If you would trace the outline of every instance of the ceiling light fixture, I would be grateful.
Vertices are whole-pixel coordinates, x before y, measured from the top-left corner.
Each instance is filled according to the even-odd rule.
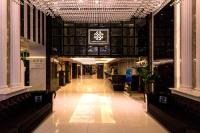
[[[148,14],[154,11],[160,7],[164,2],[166,0],[29,0],[30,2],[40,10],[49,15],[53,17],[58,16],[60,16],[63,20],[71,22],[92,23],[103,23],[112,22],[127,21],[131,19],[133,17],[143,18]]]

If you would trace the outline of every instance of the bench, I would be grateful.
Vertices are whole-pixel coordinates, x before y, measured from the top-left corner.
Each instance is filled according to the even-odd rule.
[[[36,128],[40,122],[48,116],[52,111],[52,94],[44,92],[25,92],[25,93],[15,96],[0,102],[0,131],[4,133],[25,133],[32,132],[34,128]],[[42,99],[36,99],[37,96],[42,97]]]
[[[112,81],[111,79],[112,86],[115,92],[116,91],[124,91],[126,76],[124,75],[112,75]]]
[[[167,103],[159,103],[159,97],[162,96],[163,96],[163,94],[159,95],[148,95],[148,112],[169,130],[170,132],[175,133],[200,133],[200,103],[196,101],[177,95],[174,94],[166,95],[165,94],[164,97],[167,97]]]

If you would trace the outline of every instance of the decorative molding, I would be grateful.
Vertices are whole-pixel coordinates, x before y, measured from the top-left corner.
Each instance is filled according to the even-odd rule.
[[[172,92],[172,94],[176,94],[190,99],[200,102],[200,91],[199,90],[184,88],[170,88],[170,89]]]
[[[29,91],[29,88],[31,88],[31,86],[24,86],[26,87],[22,87],[12,88],[0,89],[0,101],[6,100],[7,99],[16,95],[18,95],[25,92]]]

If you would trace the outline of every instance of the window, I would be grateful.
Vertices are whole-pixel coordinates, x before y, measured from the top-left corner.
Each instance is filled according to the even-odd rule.
[[[37,11],[38,15],[38,43],[42,43],[40,41],[40,33],[41,35],[40,31],[40,27],[41,29],[40,24],[40,11],[39,10]]]
[[[20,30],[21,36],[25,37],[24,36],[24,5],[22,3],[20,6],[20,18],[21,16],[20,21],[20,27],[21,29]]]
[[[27,5],[27,35],[28,39],[30,39],[30,35],[31,29],[30,22],[31,24],[30,19],[31,15],[30,11],[30,7],[31,6]]]

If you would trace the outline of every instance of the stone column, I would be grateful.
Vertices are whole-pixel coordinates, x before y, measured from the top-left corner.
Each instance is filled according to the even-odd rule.
[[[192,0],[183,0],[181,3],[181,86],[179,87],[184,88],[190,88],[194,87],[192,85]]]
[[[200,0],[196,0],[196,89],[200,90]]]
[[[175,88],[180,88],[180,55],[181,57],[180,52],[180,40],[181,32],[180,29],[181,31],[180,27],[181,25],[180,18],[181,20],[180,15],[181,17],[180,11],[181,13],[180,7],[180,3],[178,3],[174,5],[174,65],[175,71],[174,78]]]
[[[20,5],[15,2],[12,0],[10,0],[10,87],[13,88],[17,88],[21,86],[20,71],[21,70],[20,65]]]
[[[0,22],[0,89],[5,88],[7,88],[7,0],[0,0],[0,19],[1,17]]]
[[[34,7],[30,6],[30,40],[33,41],[33,8]]]

